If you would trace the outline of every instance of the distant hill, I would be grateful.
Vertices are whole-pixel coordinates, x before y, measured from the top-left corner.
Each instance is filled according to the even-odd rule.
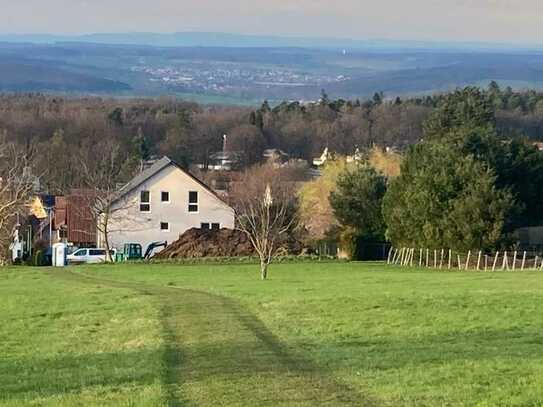
[[[112,93],[116,92],[127,91],[131,89],[129,85],[121,82],[98,77],[90,75],[84,73],[72,72],[68,70],[53,66],[47,63],[41,63],[34,61],[0,60],[0,91],[23,92],[45,92],[50,91],[54,92],[101,93]]]
[[[361,40],[344,38],[294,37],[236,34],[230,33],[208,32],[147,33],[143,32],[134,32],[132,33],[101,33],[81,35],[20,34],[0,34],[0,42],[49,44],[70,42],[74,43],[90,43],[116,45],[145,45],[163,47],[287,47],[344,49],[357,50],[407,50],[411,49],[446,50],[500,50],[517,51],[543,49],[543,44],[509,44],[474,42],[441,42],[402,40],[387,40],[375,39]]]

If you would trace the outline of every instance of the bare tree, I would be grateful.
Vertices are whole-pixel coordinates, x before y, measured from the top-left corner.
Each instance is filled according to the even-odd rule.
[[[289,232],[293,231],[297,225],[295,205],[296,193],[295,195],[296,182],[289,178],[287,172],[282,169],[267,165],[253,167],[245,172],[240,182],[233,186],[231,195],[236,214],[236,227],[247,235],[260,259],[261,280],[266,280],[268,276],[268,268],[280,247],[286,242]]]
[[[11,242],[17,221],[17,215],[22,212],[35,186],[33,180],[29,171],[27,155],[18,149],[14,144],[0,141],[0,265],[6,264],[7,260],[7,250]]]
[[[110,237],[111,233],[125,229],[126,225],[129,221],[127,214],[129,209],[137,204],[134,200],[122,200],[119,186],[125,172],[119,146],[115,143],[110,143],[102,149],[103,153],[98,164],[87,156],[86,159],[81,160],[81,166],[84,176],[85,189],[78,191],[86,203],[81,207],[82,215],[89,217],[96,226],[97,240],[103,242],[106,253],[106,261],[112,262]]]

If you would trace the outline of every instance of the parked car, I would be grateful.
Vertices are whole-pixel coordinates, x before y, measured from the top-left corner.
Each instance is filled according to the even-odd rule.
[[[79,249],[75,251],[67,256],[67,260],[69,264],[88,264],[101,263],[106,262],[106,249],[94,248],[85,248],[83,249]],[[116,255],[116,251],[114,248],[110,250],[112,260],[114,260]]]

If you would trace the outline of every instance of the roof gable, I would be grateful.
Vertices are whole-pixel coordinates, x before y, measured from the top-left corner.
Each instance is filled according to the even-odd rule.
[[[227,203],[204,183],[193,175],[184,169],[168,157],[164,156],[150,167],[140,173],[124,186],[119,191],[116,201],[121,199],[152,178],[166,169],[172,167],[174,167],[190,179],[199,185],[222,204],[231,209],[232,209]]]

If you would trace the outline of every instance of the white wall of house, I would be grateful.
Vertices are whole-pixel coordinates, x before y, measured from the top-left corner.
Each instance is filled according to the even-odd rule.
[[[144,251],[151,242],[165,241],[169,244],[177,240],[182,233],[191,228],[200,228],[202,223],[211,224],[217,224],[221,228],[234,228],[234,211],[210,191],[183,171],[174,165],[170,165],[127,194],[117,205],[110,219],[109,232],[110,247],[122,250],[124,243],[140,243]],[[189,212],[189,192],[197,192],[197,203],[193,203]],[[149,191],[149,208],[141,199],[141,191]],[[103,236],[100,236],[99,242],[100,246],[104,246]],[[169,201],[164,201],[166,193],[169,197]]]

